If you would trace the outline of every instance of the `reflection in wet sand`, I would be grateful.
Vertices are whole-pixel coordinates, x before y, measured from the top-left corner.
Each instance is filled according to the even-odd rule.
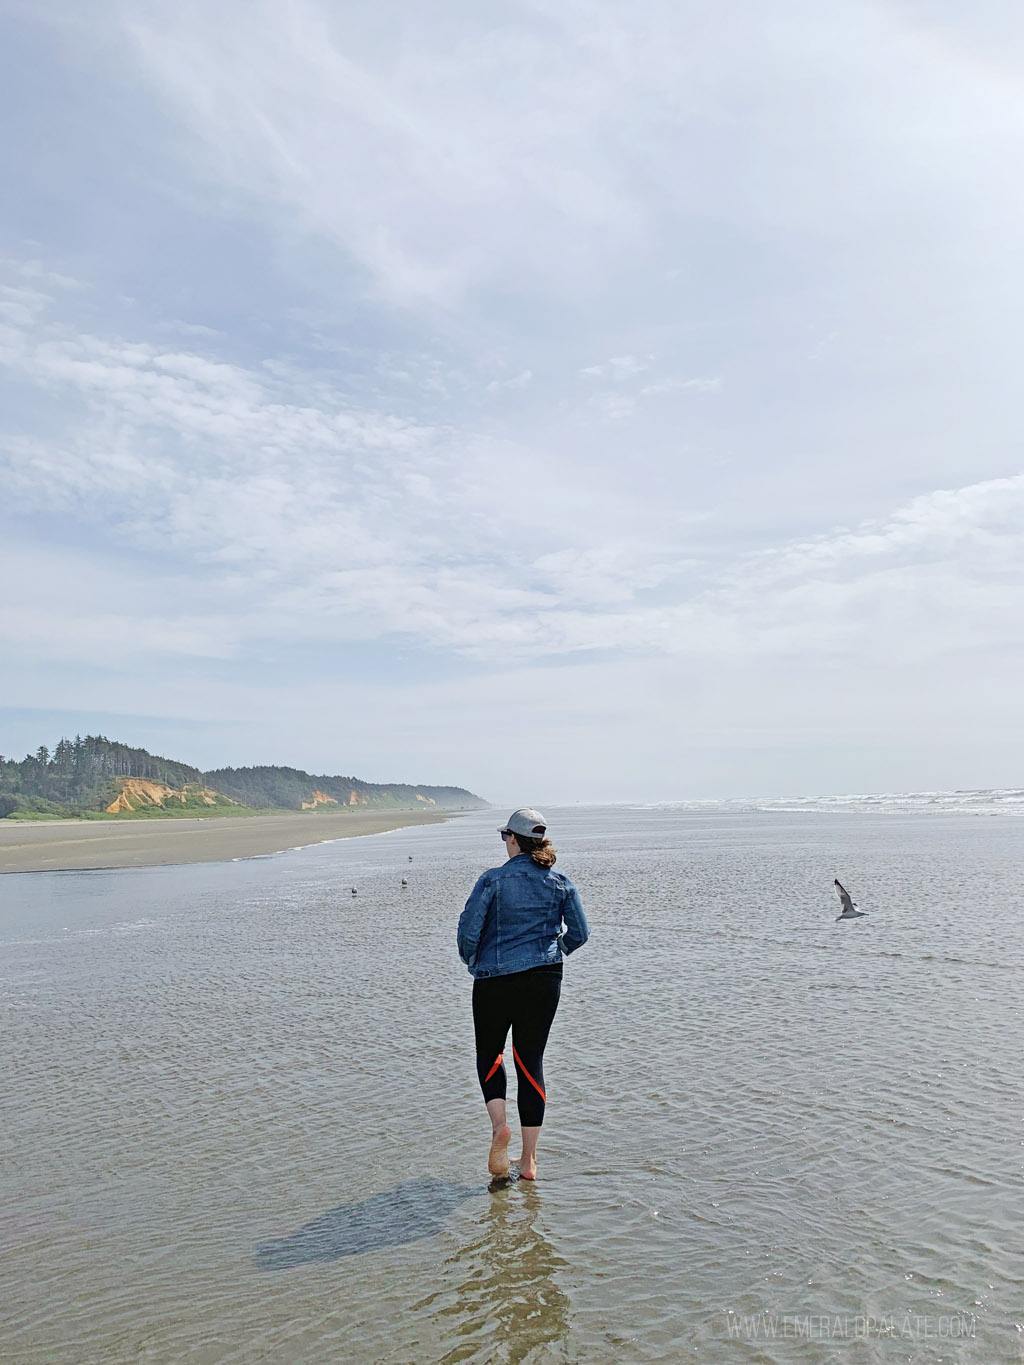
[[[547,1354],[532,1355],[541,1348],[562,1342],[568,1333],[570,1301],[555,1279],[568,1266],[537,1227],[543,1197],[534,1185],[523,1182],[496,1181],[491,1184],[489,1204],[476,1225],[476,1233],[444,1263],[444,1287],[415,1306],[415,1311],[431,1309],[444,1338],[457,1340],[442,1358],[443,1365],[475,1359],[515,1362],[549,1358]]]

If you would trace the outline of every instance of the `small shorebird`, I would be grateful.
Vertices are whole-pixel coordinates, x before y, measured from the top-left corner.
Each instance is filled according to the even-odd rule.
[[[861,917],[868,913],[858,910],[849,893],[836,878],[834,884],[834,890],[841,903],[842,911],[840,915],[836,917],[836,921]]]
[[[358,894],[357,889],[358,888],[353,887],[352,886],[351,891],[352,896],[356,896]]]

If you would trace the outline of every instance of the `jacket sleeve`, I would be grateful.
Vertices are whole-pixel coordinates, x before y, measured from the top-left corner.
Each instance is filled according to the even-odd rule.
[[[484,924],[494,896],[494,885],[485,872],[477,881],[468,899],[459,921],[457,939],[460,958],[469,968],[474,965]]]
[[[567,955],[579,948],[588,940],[590,933],[589,927],[578,892],[573,884],[569,883],[565,900],[563,904],[562,915],[566,928],[559,938],[559,944],[562,952]]]

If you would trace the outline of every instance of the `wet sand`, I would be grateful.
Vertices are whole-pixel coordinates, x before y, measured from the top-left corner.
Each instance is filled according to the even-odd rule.
[[[19,822],[0,821],[0,873],[151,866],[218,861],[266,854],[334,839],[371,835],[409,826],[442,822],[448,813],[395,810],[304,814],[299,812],[261,816],[155,820]]]

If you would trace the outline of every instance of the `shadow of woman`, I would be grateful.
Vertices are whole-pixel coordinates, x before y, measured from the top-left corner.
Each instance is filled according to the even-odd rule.
[[[470,1186],[431,1177],[406,1180],[390,1191],[381,1192],[356,1203],[336,1207],[284,1237],[267,1241],[257,1247],[253,1260],[259,1269],[283,1270],[305,1263],[326,1262],[402,1245],[433,1236],[442,1230],[446,1218],[467,1199],[487,1197],[481,1186]]]
[[[527,1182],[494,1181],[490,1188],[490,1200],[476,1225],[477,1232],[443,1264],[441,1288],[414,1306],[414,1311],[430,1309],[443,1341],[453,1343],[440,1359],[441,1365],[481,1358],[497,1361],[520,1361],[540,1347],[562,1341],[568,1333],[570,1301],[554,1278],[568,1264],[554,1249],[536,1225],[543,1204],[537,1186]]]

